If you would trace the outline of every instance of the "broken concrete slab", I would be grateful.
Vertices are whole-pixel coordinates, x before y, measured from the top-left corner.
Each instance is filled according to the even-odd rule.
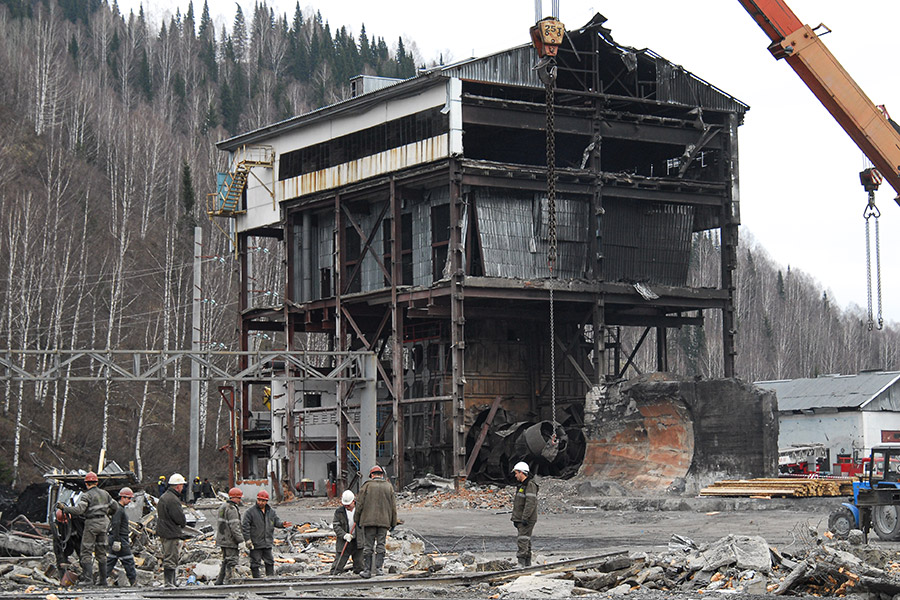
[[[711,544],[701,551],[690,556],[688,560],[688,566],[691,570],[714,571],[726,566],[733,565],[739,569],[751,569],[768,573],[771,569],[771,556],[768,544],[764,539],[758,536],[741,536],[729,535]]]
[[[573,580],[564,580],[533,575],[524,575],[507,584],[500,587],[500,598],[507,599],[533,599],[537,598],[546,599],[560,599],[570,597],[575,584]]]

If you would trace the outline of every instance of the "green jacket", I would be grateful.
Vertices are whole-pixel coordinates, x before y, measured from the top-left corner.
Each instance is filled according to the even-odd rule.
[[[536,524],[537,518],[538,500],[537,498],[539,487],[530,476],[523,483],[517,483],[513,504],[511,521],[516,522],[523,522],[530,525]]]
[[[66,512],[72,515],[81,516],[86,520],[99,519],[105,520],[107,527],[109,523],[109,516],[115,513],[117,503],[112,498],[108,492],[95,486],[89,489],[81,495],[76,505],[71,507],[66,507]]]
[[[217,520],[216,543],[219,547],[237,548],[244,540],[242,533],[241,518],[239,505],[229,500],[221,504],[217,512]]]
[[[356,500],[356,508],[354,516],[354,520],[359,526],[366,527],[372,526],[392,528],[397,525],[397,512],[395,495],[392,484],[388,481],[383,479],[371,479],[362,485]]]

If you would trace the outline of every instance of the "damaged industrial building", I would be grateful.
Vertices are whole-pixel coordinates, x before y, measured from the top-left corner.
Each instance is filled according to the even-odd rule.
[[[526,459],[540,475],[567,476],[579,472],[631,477],[627,461],[641,460],[661,485],[697,470],[736,470],[747,476],[773,473],[777,462],[775,399],[735,381],[734,275],[739,219],[737,131],[749,106],[652,51],[618,45],[599,14],[583,27],[568,32],[559,52],[554,98],[556,270],[548,269],[551,212],[547,178],[547,100],[530,44],[428,70],[404,81],[364,76],[353,79],[348,100],[218,142],[231,160],[209,212],[234,241],[241,272],[240,327],[242,350],[254,349],[264,333],[270,347],[334,352],[367,351],[377,357],[376,408],[367,412],[356,383],[322,376],[334,371],[335,362],[318,364],[317,374],[298,381],[292,366],[281,366],[286,380],[248,381],[232,391],[234,477],[240,480],[273,480],[318,493],[323,486],[354,487],[360,467],[359,445],[369,430],[376,436],[375,457],[399,486],[427,472],[460,479],[505,480],[514,461]],[[660,401],[657,380],[619,384],[643,341],[655,338],[657,371],[667,372],[667,331],[686,325],[701,325],[715,312],[724,344],[724,382],[661,382],[672,394]],[[693,236],[711,231],[721,243],[720,279],[714,287],[693,287],[687,279]],[[624,348],[620,335],[626,327],[642,332],[637,347]],[[277,293],[261,293],[256,281],[277,280]],[[254,248],[275,248],[267,263]]]

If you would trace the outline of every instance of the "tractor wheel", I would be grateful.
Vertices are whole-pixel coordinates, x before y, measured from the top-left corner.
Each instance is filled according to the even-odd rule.
[[[900,539],[900,510],[897,506],[889,505],[884,506],[877,506],[873,509],[872,518],[873,529],[880,539],[886,541],[891,541]]]
[[[840,506],[831,512],[829,516],[828,525],[829,530],[834,534],[835,538],[843,540],[847,538],[851,529],[857,528],[856,520],[851,510],[845,506]]]

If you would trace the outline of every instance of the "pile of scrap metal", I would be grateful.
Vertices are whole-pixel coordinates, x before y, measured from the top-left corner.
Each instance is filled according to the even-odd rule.
[[[481,483],[509,483],[512,466],[519,461],[526,461],[531,467],[532,473],[543,476],[566,478],[572,477],[581,466],[585,451],[585,438],[583,428],[583,417],[574,409],[563,411],[555,425],[549,420],[535,422],[514,420],[509,413],[500,408],[490,423],[468,476],[469,480]],[[477,438],[489,416],[489,411],[485,410],[477,416],[469,431],[467,442],[467,453],[471,456],[477,443]]]

